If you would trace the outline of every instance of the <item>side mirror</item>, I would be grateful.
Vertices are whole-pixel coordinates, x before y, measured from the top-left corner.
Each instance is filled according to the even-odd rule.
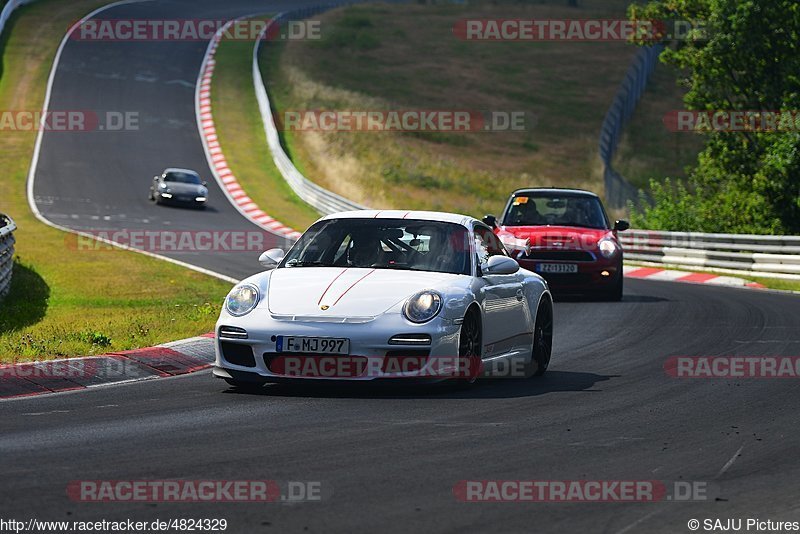
[[[205,187],[205,186],[209,185],[207,183],[207,181],[203,181],[202,180],[201,185]]]
[[[493,214],[488,214],[483,217],[482,222],[483,222],[492,228],[495,228],[497,223],[496,218]]]
[[[261,254],[259,258],[259,263],[267,269],[273,269],[284,259],[285,255],[285,250],[278,248],[274,248],[266,251]]]
[[[616,220],[614,226],[613,230],[618,231],[624,231],[629,229],[630,225],[628,221],[626,220]]]
[[[497,255],[490,257],[482,270],[485,274],[502,275],[507,275],[516,273],[520,269],[518,262],[514,259],[507,256]]]
[[[153,177],[153,181],[156,182],[159,180],[159,175],[158,177],[157,175]]]

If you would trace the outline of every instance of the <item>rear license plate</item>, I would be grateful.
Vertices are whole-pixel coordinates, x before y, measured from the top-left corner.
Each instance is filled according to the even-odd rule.
[[[536,271],[542,273],[578,273],[578,268],[577,264],[557,263],[540,263],[536,265]]]
[[[276,345],[276,352],[283,353],[305,353],[328,354],[338,354],[345,355],[349,354],[349,339],[341,338],[298,337],[292,336],[277,336]]]

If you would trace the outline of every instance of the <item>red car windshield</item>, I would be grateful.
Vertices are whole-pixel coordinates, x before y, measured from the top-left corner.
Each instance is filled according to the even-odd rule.
[[[598,229],[605,229],[609,227],[606,215],[598,198],[588,196],[568,195],[528,195],[515,196],[501,223],[506,226],[565,226],[584,227]]]

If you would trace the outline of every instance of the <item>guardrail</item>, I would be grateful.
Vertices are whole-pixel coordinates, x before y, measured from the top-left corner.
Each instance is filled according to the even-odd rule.
[[[785,236],[734,234],[722,234],[687,232],[671,232],[640,230],[630,230],[619,234],[626,260],[739,274],[749,274],[769,278],[800,279],[800,236]]]
[[[13,11],[25,4],[31,3],[36,0],[10,0],[3,8],[0,12],[0,34],[2,34],[6,24],[11,15]]]
[[[272,112],[269,98],[264,81],[261,74],[258,62],[258,55],[264,37],[274,24],[279,24],[285,21],[305,18],[343,4],[331,4],[295,10],[277,15],[262,31],[257,40],[253,50],[252,67],[253,80],[259,108],[269,149],[276,166],[293,191],[304,201],[312,206],[323,215],[344,211],[367,209],[366,207],[334,193],[320,186],[309,180],[300,173],[282,147],[280,142],[280,138]]]
[[[13,259],[15,239],[13,233],[16,229],[16,225],[12,219],[6,215],[0,214],[0,298],[6,295],[9,289],[13,270]]]
[[[644,91],[650,76],[656,65],[664,45],[659,44],[652,46],[640,47],[626,74],[625,78],[618,90],[602,124],[599,145],[599,153],[604,165],[604,177],[605,199],[606,204],[613,208],[623,208],[629,200],[634,202],[638,201],[639,190],[613,169],[612,160],[622,134],[623,127],[631,117]]]

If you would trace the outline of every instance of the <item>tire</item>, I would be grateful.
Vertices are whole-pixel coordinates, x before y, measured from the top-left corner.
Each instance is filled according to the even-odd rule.
[[[464,318],[459,335],[459,364],[458,375],[455,381],[457,386],[461,389],[468,389],[474,385],[481,373],[481,352],[482,334],[479,313],[472,309],[467,312]],[[466,369],[467,375],[462,377],[461,374],[462,369]]]
[[[553,311],[552,304],[548,301],[541,302],[537,311],[534,329],[534,341],[532,349],[531,361],[526,373],[526,377],[541,376],[547,371],[551,359],[552,349],[553,327]]]
[[[604,300],[609,301],[617,302],[621,301],[623,297],[623,293],[624,279],[621,267],[619,273],[617,279],[612,287],[610,288],[603,294]]]

